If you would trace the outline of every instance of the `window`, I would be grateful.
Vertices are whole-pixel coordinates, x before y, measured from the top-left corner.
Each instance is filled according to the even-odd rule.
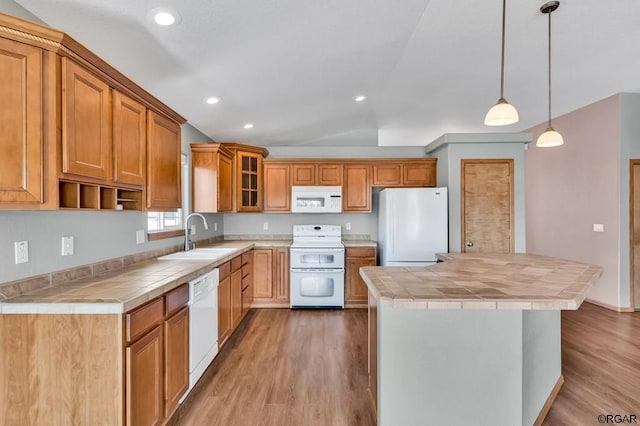
[[[175,212],[147,212],[148,228],[147,226],[148,232],[152,232],[176,230],[182,230],[182,208]]]

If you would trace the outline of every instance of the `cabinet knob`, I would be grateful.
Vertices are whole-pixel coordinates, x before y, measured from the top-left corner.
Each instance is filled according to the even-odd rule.
[[[466,245],[468,247],[473,247],[474,245],[474,243],[472,242],[467,242]]]

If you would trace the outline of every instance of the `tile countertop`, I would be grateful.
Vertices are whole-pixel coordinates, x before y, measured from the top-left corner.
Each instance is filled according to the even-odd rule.
[[[372,294],[383,303],[387,303],[399,308],[428,309],[507,309],[530,310],[575,310],[581,305],[590,286],[602,276],[602,267],[542,256],[525,254],[494,254],[451,253],[438,255],[440,263],[425,267],[362,267],[359,272]]]
[[[376,241],[368,240],[343,240],[343,245],[348,248],[351,247],[370,247],[377,248],[377,243]]]
[[[73,281],[59,286],[46,288],[5,300],[0,303],[0,314],[110,314],[127,312],[230,260],[238,255],[250,250],[254,247],[254,241],[227,241],[210,246],[237,249],[216,259],[204,260],[160,260],[154,259],[134,264],[124,269],[89,278]],[[260,245],[272,247],[280,243],[275,241],[264,242],[260,241]]]

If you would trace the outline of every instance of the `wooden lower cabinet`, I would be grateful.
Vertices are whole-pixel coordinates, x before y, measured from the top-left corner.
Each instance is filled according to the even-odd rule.
[[[146,304],[125,315],[125,340],[129,343],[125,350],[125,377],[126,397],[125,408],[127,425],[153,425],[160,424],[167,420],[176,412],[180,399],[188,388],[189,378],[189,314],[188,301],[189,297],[188,284],[184,284],[160,298]]]
[[[245,252],[219,267],[220,272],[218,290],[218,337],[219,347],[223,346],[243,319],[250,306],[244,306],[245,301],[251,300],[248,292],[251,292],[252,287],[249,282],[251,275],[247,272],[252,263],[254,254],[251,252]]]
[[[242,269],[238,269],[232,272],[230,282],[230,304],[231,326],[233,330],[239,323],[242,317]]]
[[[370,396],[375,409],[377,412],[377,385],[378,381],[377,368],[378,364],[377,343],[377,337],[378,331],[377,320],[378,316],[377,309],[377,299],[370,293],[368,293],[368,362],[369,388]]]
[[[290,308],[290,299],[289,292],[290,288],[289,252],[289,247],[275,247],[271,248],[254,249],[253,269],[253,282],[254,290],[252,307],[270,307],[274,308],[283,307]]]
[[[170,418],[178,408],[180,399],[188,389],[189,385],[189,308],[185,306],[164,322],[164,354],[165,374],[164,381],[165,391],[164,398],[165,396],[164,414],[165,418]]]
[[[366,266],[376,266],[376,248],[372,247],[347,247],[345,257],[345,305],[348,307],[365,307],[368,296],[368,289],[361,277],[359,273],[360,268]]]
[[[157,326],[137,341],[126,348],[126,425],[158,425],[164,417],[164,399],[163,352],[163,339],[162,326]]]
[[[220,276],[218,288],[218,343],[221,348],[231,334],[231,275],[229,270],[230,262],[228,262],[220,268]],[[226,269],[226,273],[222,271]]]

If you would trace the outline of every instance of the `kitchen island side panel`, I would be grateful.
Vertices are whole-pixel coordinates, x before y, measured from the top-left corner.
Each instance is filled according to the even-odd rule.
[[[523,311],[523,395],[523,425],[530,425],[534,423],[556,384],[561,377],[561,311],[537,311]]]
[[[378,303],[378,425],[383,426],[389,425],[462,424],[489,425],[516,425],[522,423],[523,316],[520,310],[464,311],[428,310],[395,308],[383,300]]]

